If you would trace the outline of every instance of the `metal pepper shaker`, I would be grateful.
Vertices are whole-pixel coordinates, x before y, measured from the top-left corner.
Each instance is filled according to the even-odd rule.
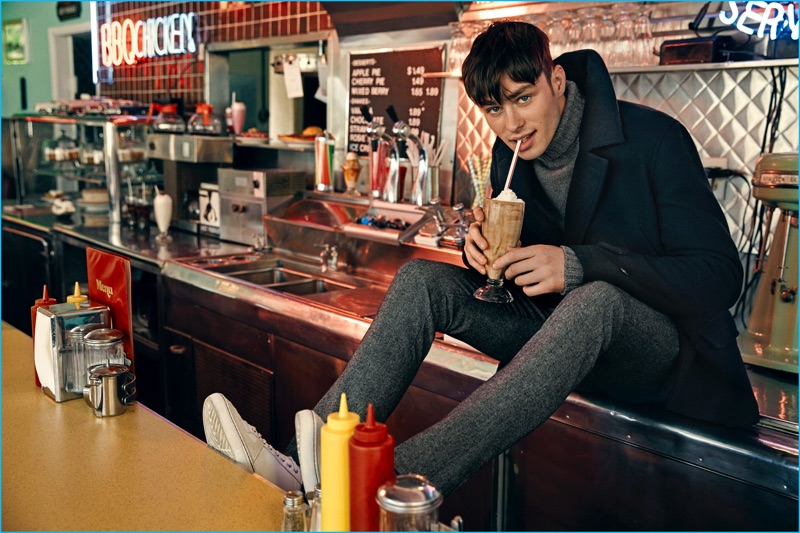
[[[287,491],[284,496],[284,504],[281,531],[286,532],[303,532],[307,530],[306,517],[307,504],[304,503],[303,494],[299,491]]]

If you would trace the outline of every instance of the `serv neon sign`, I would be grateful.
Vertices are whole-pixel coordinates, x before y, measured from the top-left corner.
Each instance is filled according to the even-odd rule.
[[[130,19],[105,23],[100,26],[100,39],[101,63],[106,67],[135,64],[138,60],[169,55],[192,54],[197,52],[196,38],[197,16],[193,13],[180,13],[166,16],[135,21]]]
[[[797,5],[793,3],[783,4],[776,2],[770,2],[753,0],[746,3],[741,10],[737,2],[729,1],[730,12],[721,9],[718,16],[721,23],[734,26],[742,32],[748,35],[755,35],[762,39],[768,30],[770,39],[775,41],[788,27],[792,39],[798,40],[798,12]],[[757,29],[753,28],[757,23]]]

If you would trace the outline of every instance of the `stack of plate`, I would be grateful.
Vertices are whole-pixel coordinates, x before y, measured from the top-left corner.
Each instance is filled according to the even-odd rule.
[[[103,227],[109,225],[109,205],[108,201],[96,202],[88,202],[82,199],[78,199],[76,202],[82,214],[83,220],[83,225],[86,227]]]

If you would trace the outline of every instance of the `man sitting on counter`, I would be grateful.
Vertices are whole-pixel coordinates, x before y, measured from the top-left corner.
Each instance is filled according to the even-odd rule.
[[[395,447],[396,472],[423,474],[447,496],[488,462],[541,425],[573,391],[599,391],[623,401],[654,403],[686,416],[730,426],[747,426],[755,422],[759,412],[736,343],[737,330],[728,309],[737,301],[744,273],[723,213],[710,188],[690,134],[676,119],[644,106],[617,100],[607,68],[596,51],[586,50],[567,53],[552,61],[546,34],[528,22],[496,22],[477,38],[462,68],[465,87],[497,136],[492,155],[492,197],[499,195],[509,173],[513,192],[526,203],[520,244],[494,261],[493,268],[505,268],[513,303],[487,303],[472,296],[485,282],[487,241],[481,231],[486,214],[476,207],[463,254],[467,268],[417,259],[401,266],[373,323],[339,379],[312,410],[297,413],[297,438],[284,455],[269,446],[220,393],[207,397],[203,413],[207,443],[286,490],[314,490],[320,459],[314,448],[322,418],[337,410],[341,393],[346,392],[350,409],[364,417],[368,403],[374,403],[376,419],[385,422],[408,389],[439,331],[451,335],[499,361],[498,371],[441,421]]]

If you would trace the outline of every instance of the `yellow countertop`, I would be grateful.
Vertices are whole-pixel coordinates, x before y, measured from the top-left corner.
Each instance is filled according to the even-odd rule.
[[[121,530],[136,531],[203,530],[207,531],[280,530],[283,492],[279,488],[244,470],[202,442],[138,403],[121,416],[98,419],[82,399],[56,403],[35,387],[31,338],[4,322],[2,328],[2,530]]]

